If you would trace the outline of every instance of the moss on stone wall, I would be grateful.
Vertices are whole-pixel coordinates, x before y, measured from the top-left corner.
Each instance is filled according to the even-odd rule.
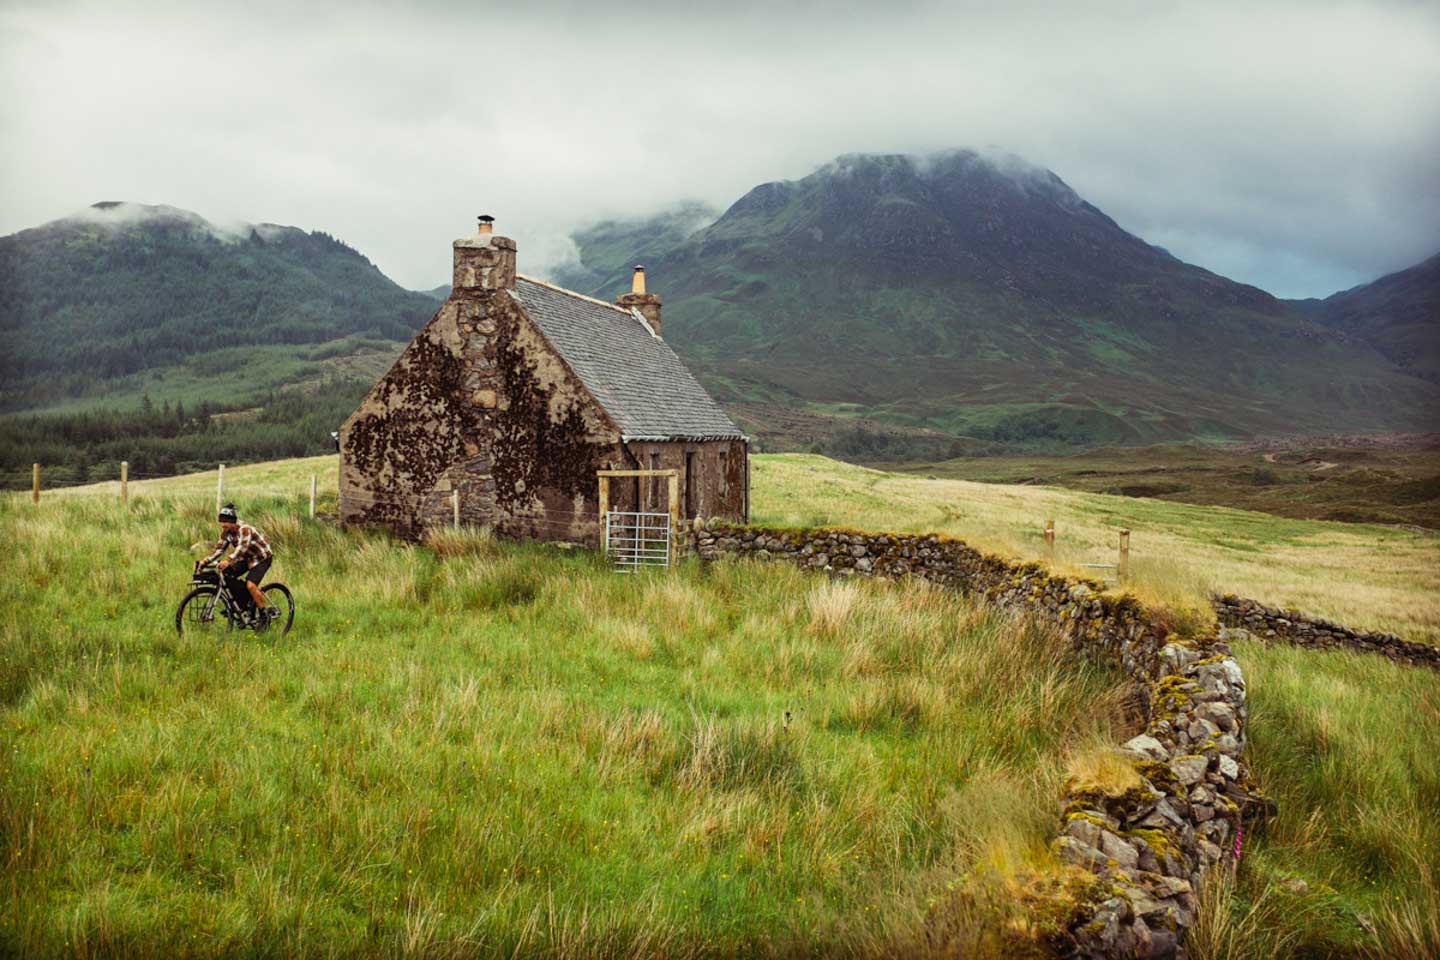
[[[1271,806],[1255,788],[1243,759],[1246,708],[1244,678],[1227,645],[1212,637],[1176,637],[1167,617],[1154,615],[1134,597],[1107,595],[1096,582],[1056,576],[1035,563],[1014,563],[978,551],[957,540],[931,535],[869,533],[845,529],[760,528],[713,521],[694,525],[687,545],[705,560],[730,555],[788,562],[838,576],[922,577],[1053,624],[1079,650],[1114,662],[1137,682],[1144,730],[1117,751],[1133,767],[1136,783],[1117,789],[1071,782],[1061,802],[1061,832],[1055,852],[1064,863],[1097,879],[1059,896],[1053,879],[1037,878],[1026,897],[1045,909],[1035,928],[1048,945],[1078,957],[1178,957],[1185,928],[1193,921],[1200,877],[1207,868],[1236,857],[1242,821],[1266,816]]]

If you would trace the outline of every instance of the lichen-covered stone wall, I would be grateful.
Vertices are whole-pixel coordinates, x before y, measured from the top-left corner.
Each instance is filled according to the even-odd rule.
[[[1197,887],[1205,870],[1235,863],[1242,853],[1244,830],[1269,813],[1270,805],[1253,786],[1245,758],[1246,688],[1242,671],[1226,645],[1215,638],[1179,639],[1134,598],[1105,595],[1096,583],[1052,575],[1038,564],[1019,564],[979,552],[959,541],[933,535],[868,533],[845,530],[786,530],[698,521],[687,535],[687,547],[704,560],[735,556],[790,563],[840,576],[921,577],[1052,623],[1078,648],[1119,665],[1134,681],[1145,730],[1116,751],[1132,765],[1135,777],[1124,789],[1070,782],[1062,799],[1056,851],[1061,860],[1093,875],[1092,895],[1076,904],[1050,934],[1060,952],[1079,957],[1184,957],[1183,933],[1195,917]]]
[[[1228,594],[1212,598],[1218,622],[1236,636],[1252,636],[1261,641],[1280,640],[1308,648],[1346,650],[1379,654],[1399,663],[1440,669],[1440,647],[1404,640],[1393,634],[1357,630],[1294,610],[1266,606],[1256,601]]]
[[[453,522],[453,496],[458,492],[462,524],[490,527],[503,536],[592,541],[598,537],[596,470],[637,466],[622,446],[617,428],[505,290],[465,289],[453,293],[341,428],[340,512],[344,522],[381,523],[409,536],[419,536],[426,527]]]

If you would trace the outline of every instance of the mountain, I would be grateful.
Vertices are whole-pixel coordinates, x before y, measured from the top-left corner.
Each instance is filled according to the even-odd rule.
[[[619,221],[602,221],[577,232],[574,237],[578,249],[583,251],[583,259],[552,270],[552,280],[570,289],[585,290],[600,286],[617,276],[629,277],[631,268],[638,263],[646,263],[669,252],[718,218],[720,212],[702,202],[686,201],[647,218]]]
[[[356,361],[365,372],[377,365],[376,354],[392,352],[434,313],[434,300],[398,287],[357,251],[327,234],[272,224],[216,225],[191,212],[166,206],[104,201],[66,218],[0,238],[0,330],[7,347],[0,360],[0,405],[11,410],[44,407],[108,393],[156,389],[159,380],[200,390],[208,377],[218,396],[231,403],[246,403],[255,393]]]
[[[1292,305],[1316,321],[1364,340],[1402,369],[1431,381],[1440,382],[1440,253],[1417,265],[1321,300],[1291,301]]]
[[[550,272],[559,283],[608,299],[628,288],[631,264],[645,262],[651,290],[664,297],[665,336],[762,447],[817,449],[861,460],[940,459],[1013,447],[1069,447],[1263,435],[1435,429],[1440,402],[1434,331],[1437,260],[1325,300],[1290,304],[1196,267],[1126,232],[1051,172],[1002,154],[954,151],[932,156],[846,155],[799,180],[761,184],[722,213],[693,202],[640,220],[599,222],[575,233],[576,260]],[[328,442],[328,421],[380,373],[449,290],[403,291],[358,252],[323,233],[267,224],[218,225],[174,207],[105,202],[58,221],[0,239],[0,410],[84,416],[97,409],[144,411],[147,398],[163,420],[163,403],[240,411],[261,423],[308,424],[295,440],[307,450]],[[34,438],[56,432],[41,423],[11,452],[28,469]],[[210,439],[174,453],[173,462],[199,462],[216,448]],[[149,429],[141,415],[125,438]]]
[[[712,223],[683,238],[647,232],[641,224],[603,224],[575,235],[581,262],[574,276],[604,277],[583,290],[608,299],[627,288],[630,262],[644,258],[651,291],[662,295],[667,338],[723,400],[755,412],[745,424],[763,429],[766,406],[796,407],[842,423],[854,415],[986,441],[1029,444],[1090,444],[1327,431],[1434,427],[1437,387],[1404,372],[1351,332],[1309,319],[1268,294],[1183,262],[1125,231],[1051,172],[1007,155],[952,151],[928,157],[847,154],[802,179],[757,185]]]

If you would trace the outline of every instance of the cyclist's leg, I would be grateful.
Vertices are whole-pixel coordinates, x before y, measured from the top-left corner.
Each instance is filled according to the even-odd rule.
[[[224,582],[224,586],[234,602],[243,609],[249,592],[243,588],[249,564],[242,561],[233,563],[221,572]]]
[[[267,601],[260,588],[261,580],[270,567],[273,557],[268,557],[249,568],[245,582],[248,592],[258,608],[264,610],[267,606]]]

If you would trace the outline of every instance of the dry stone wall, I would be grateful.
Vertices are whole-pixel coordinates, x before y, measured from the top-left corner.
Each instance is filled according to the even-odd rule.
[[[1239,637],[1252,636],[1263,641],[1278,639],[1300,646],[1318,649],[1339,649],[1379,654],[1399,663],[1440,668],[1440,647],[1404,640],[1393,634],[1357,630],[1297,611],[1266,606],[1256,601],[1231,595],[1214,596],[1213,603],[1217,618],[1227,636]]]
[[[833,529],[792,530],[745,526],[714,520],[696,523],[686,535],[686,546],[704,560],[735,556],[790,563],[839,576],[921,577],[1055,624],[1076,648],[1118,664],[1135,683],[1144,716],[1144,731],[1118,749],[1136,771],[1132,782],[1122,788],[1070,783],[1062,800],[1057,855],[1092,877],[1088,895],[1049,932],[1056,947],[1069,956],[1184,958],[1183,935],[1195,916],[1197,887],[1205,870],[1233,865],[1242,853],[1244,829],[1268,813],[1269,803],[1254,789],[1245,759],[1246,688],[1242,671],[1225,642],[1212,638],[1178,640],[1134,598],[1103,595],[1095,582],[1055,576],[1037,564],[1016,564],[937,535],[868,533]]]

